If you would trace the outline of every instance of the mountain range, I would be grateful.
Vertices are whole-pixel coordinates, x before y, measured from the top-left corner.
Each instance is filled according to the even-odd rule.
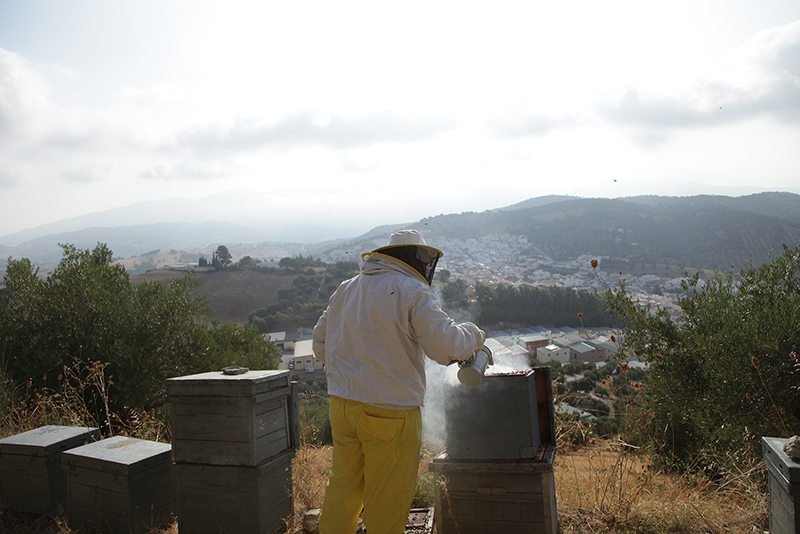
[[[612,199],[563,196],[538,197],[494,210],[434,216],[417,221],[380,226],[359,235],[357,230],[294,225],[265,230],[225,221],[181,222],[175,220],[176,213],[201,213],[205,206],[186,199],[166,201],[153,211],[152,206],[134,205],[49,224],[0,238],[0,268],[4,267],[6,257],[25,257],[41,267],[53,266],[62,258],[59,243],[71,243],[80,248],[93,248],[98,242],[107,244],[118,257],[139,256],[157,250],[187,251],[189,257],[213,251],[220,244],[226,244],[236,257],[236,251],[256,257],[263,245],[280,243],[282,251],[312,255],[336,248],[371,249],[375,240],[399,228],[417,227],[427,235],[466,240],[501,233],[526,236],[530,244],[555,259],[571,259],[585,253],[647,264],[667,264],[718,270],[745,267],[751,259],[757,265],[767,261],[771,252],[781,253],[783,244],[794,249],[800,242],[800,195],[784,192],[769,192],[737,197],[706,195],[683,197],[645,196]],[[156,221],[159,212],[169,214],[168,220]],[[136,218],[136,207],[142,208],[143,216]]]

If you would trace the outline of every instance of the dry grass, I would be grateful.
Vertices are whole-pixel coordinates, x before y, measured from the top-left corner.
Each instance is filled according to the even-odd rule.
[[[192,293],[197,296],[202,296],[209,300],[211,318],[225,322],[234,321],[240,326],[248,323],[248,314],[257,309],[278,301],[277,293],[281,288],[291,285],[296,276],[263,273],[245,269],[240,271],[208,272],[196,273],[200,284]],[[130,276],[134,282],[147,281],[155,281],[167,285],[172,278],[185,276],[186,272],[178,271],[160,270]]]
[[[745,477],[718,486],[707,479],[686,475],[654,472],[646,457],[641,457],[634,452],[622,450],[611,442],[602,441],[590,444],[578,450],[557,456],[554,470],[559,516],[563,533],[685,533],[745,533],[762,532],[768,528],[768,496],[759,491],[755,480],[758,473],[752,471]]]
[[[288,523],[289,532],[300,532],[303,516],[306,511],[322,507],[325,490],[332,461],[332,446],[303,446],[297,453],[292,462],[293,492],[293,507],[295,514]]]

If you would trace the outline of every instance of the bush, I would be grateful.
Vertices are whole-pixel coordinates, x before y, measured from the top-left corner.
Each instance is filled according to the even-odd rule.
[[[299,382],[300,406],[300,432],[303,443],[309,445],[329,445],[333,443],[331,426],[329,418],[329,398],[327,392],[327,383],[325,379],[317,380],[310,378]]]
[[[653,413],[652,439],[660,444],[658,451],[679,466],[720,469],[740,469],[742,460],[757,462],[761,459],[761,436],[790,436],[800,431],[800,378],[797,355],[800,339],[800,250],[784,248],[783,254],[757,268],[751,266],[736,275],[719,273],[705,284],[695,275],[682,284],[687,296],[679,301],[683,314],[679,320],[673,320],[667,312],[634,302],[621,284],[620,290],[607,292],[608,306],[627,327],[624,351],[634,353],[650,364],[649,376],[645,381],[644,407]]]

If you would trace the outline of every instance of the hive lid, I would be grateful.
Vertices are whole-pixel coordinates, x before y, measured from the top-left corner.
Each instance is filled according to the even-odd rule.
[[[120,475],[127,476],[163,464],[169,467],[170,463],[171,444],[120,436],[115,436],[103,440],[91,443],[66,451],[62,455],[62,462],[70,471],[79,468],[90,469],[110,473],[116,476]]]
[[[166,379],[166,389],[168,397],[191,396],[224,397],[236,397],[256,395],[280,388],[289,387],[289,371],[269,370],[252,370],[239,374],[226,374],[221,371],[209,372]]]
[[[800,462],[797,460],[788,456],[783,450],[784,445],[789,439],[770,437],[762,437],[762,442],[764,458],[765,462],[770,470],[781,475],[789,484],[800,484]]]
[[[46,458],[53,457],[54,459],[64,451],[98,439],[100,437],[98,429],[93,427],[82,427],[47,425],[35,429],[4,438],[0,442],[0,454],[20,454],[29,455],[34,458]]]

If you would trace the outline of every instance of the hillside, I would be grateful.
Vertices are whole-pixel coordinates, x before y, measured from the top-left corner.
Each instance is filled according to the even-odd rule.
[[[768,260],[770,251],[781,252],[783,244],[793,247],[800,243],[800,195],[785,193],[765,193],[746,197],[640,197],[636,199],[567,199],[533,207],[491,212],[442,215],[421,220],[418,225],[429,236],[463,240],[501,233],[526,236],[532,247],[556,259],[572,259],[584,254],[593,254],[599,257],[626,258],[632,263],[647,265],[661,264],[727,271],[732,267],[743,268],[752,259],[756,266]],[[366,251],[372,240],[354,241]],[[770,205],[775,207],[774,213],[770,213]]]
[[[279,259],[286,256],[317,255],[335,249],[347,249],[356,253],[371,249],[397,228],[417,227],[430,236],[464,240],[496,234],[525,235],[532,246],[555,259],[572,259],[586,253],[609,258],[619,257],[643,265],[667,264],[687,268],[722,270],[744,267],[751,257],[756,265],[766,262],[771,251],[781,252],[783,244],[793,247],[800,243],[800,194],[775,192],[738,197],[715,196],[671,197],[648,196],[612,199],[553,196],[537,197],[494,210],[441,215],[414,222],[383,225],[352,239],[339,239],[316,244],[292,242],[258,241],[259,233],[229,223],[159,224],[111,228],[94,228],[68,233],[48,235],[13,246],[0,245],[0,270],[8,256],[26,257],[47,271],[61,258],[59,243],[72,243],[81,248],[91,248],[98,242],[107,244],[130,272],[139,272],[172,263],[163,258],[161,263],[149,257],[154,251],[169,250],[175,261],[195,261],[203,252],[208,257],[218,244],[226,244],[236,260],[245,255],[260,259]]]
[[[268,274],[250,270],[197,273],[197,277],[200,283],[199,287],[194,290],[192,294],[205,297],[210,303],[210,316],[223,322],[235,321],[239,325],[246,325],[248,314],[260,307],[277,302],[277,290],[292,284],[294,276]],[[170,270],[156,270],[131,276],[133,282],[152,281],[166,284],[175,277],[186,276],[185,272]]]

